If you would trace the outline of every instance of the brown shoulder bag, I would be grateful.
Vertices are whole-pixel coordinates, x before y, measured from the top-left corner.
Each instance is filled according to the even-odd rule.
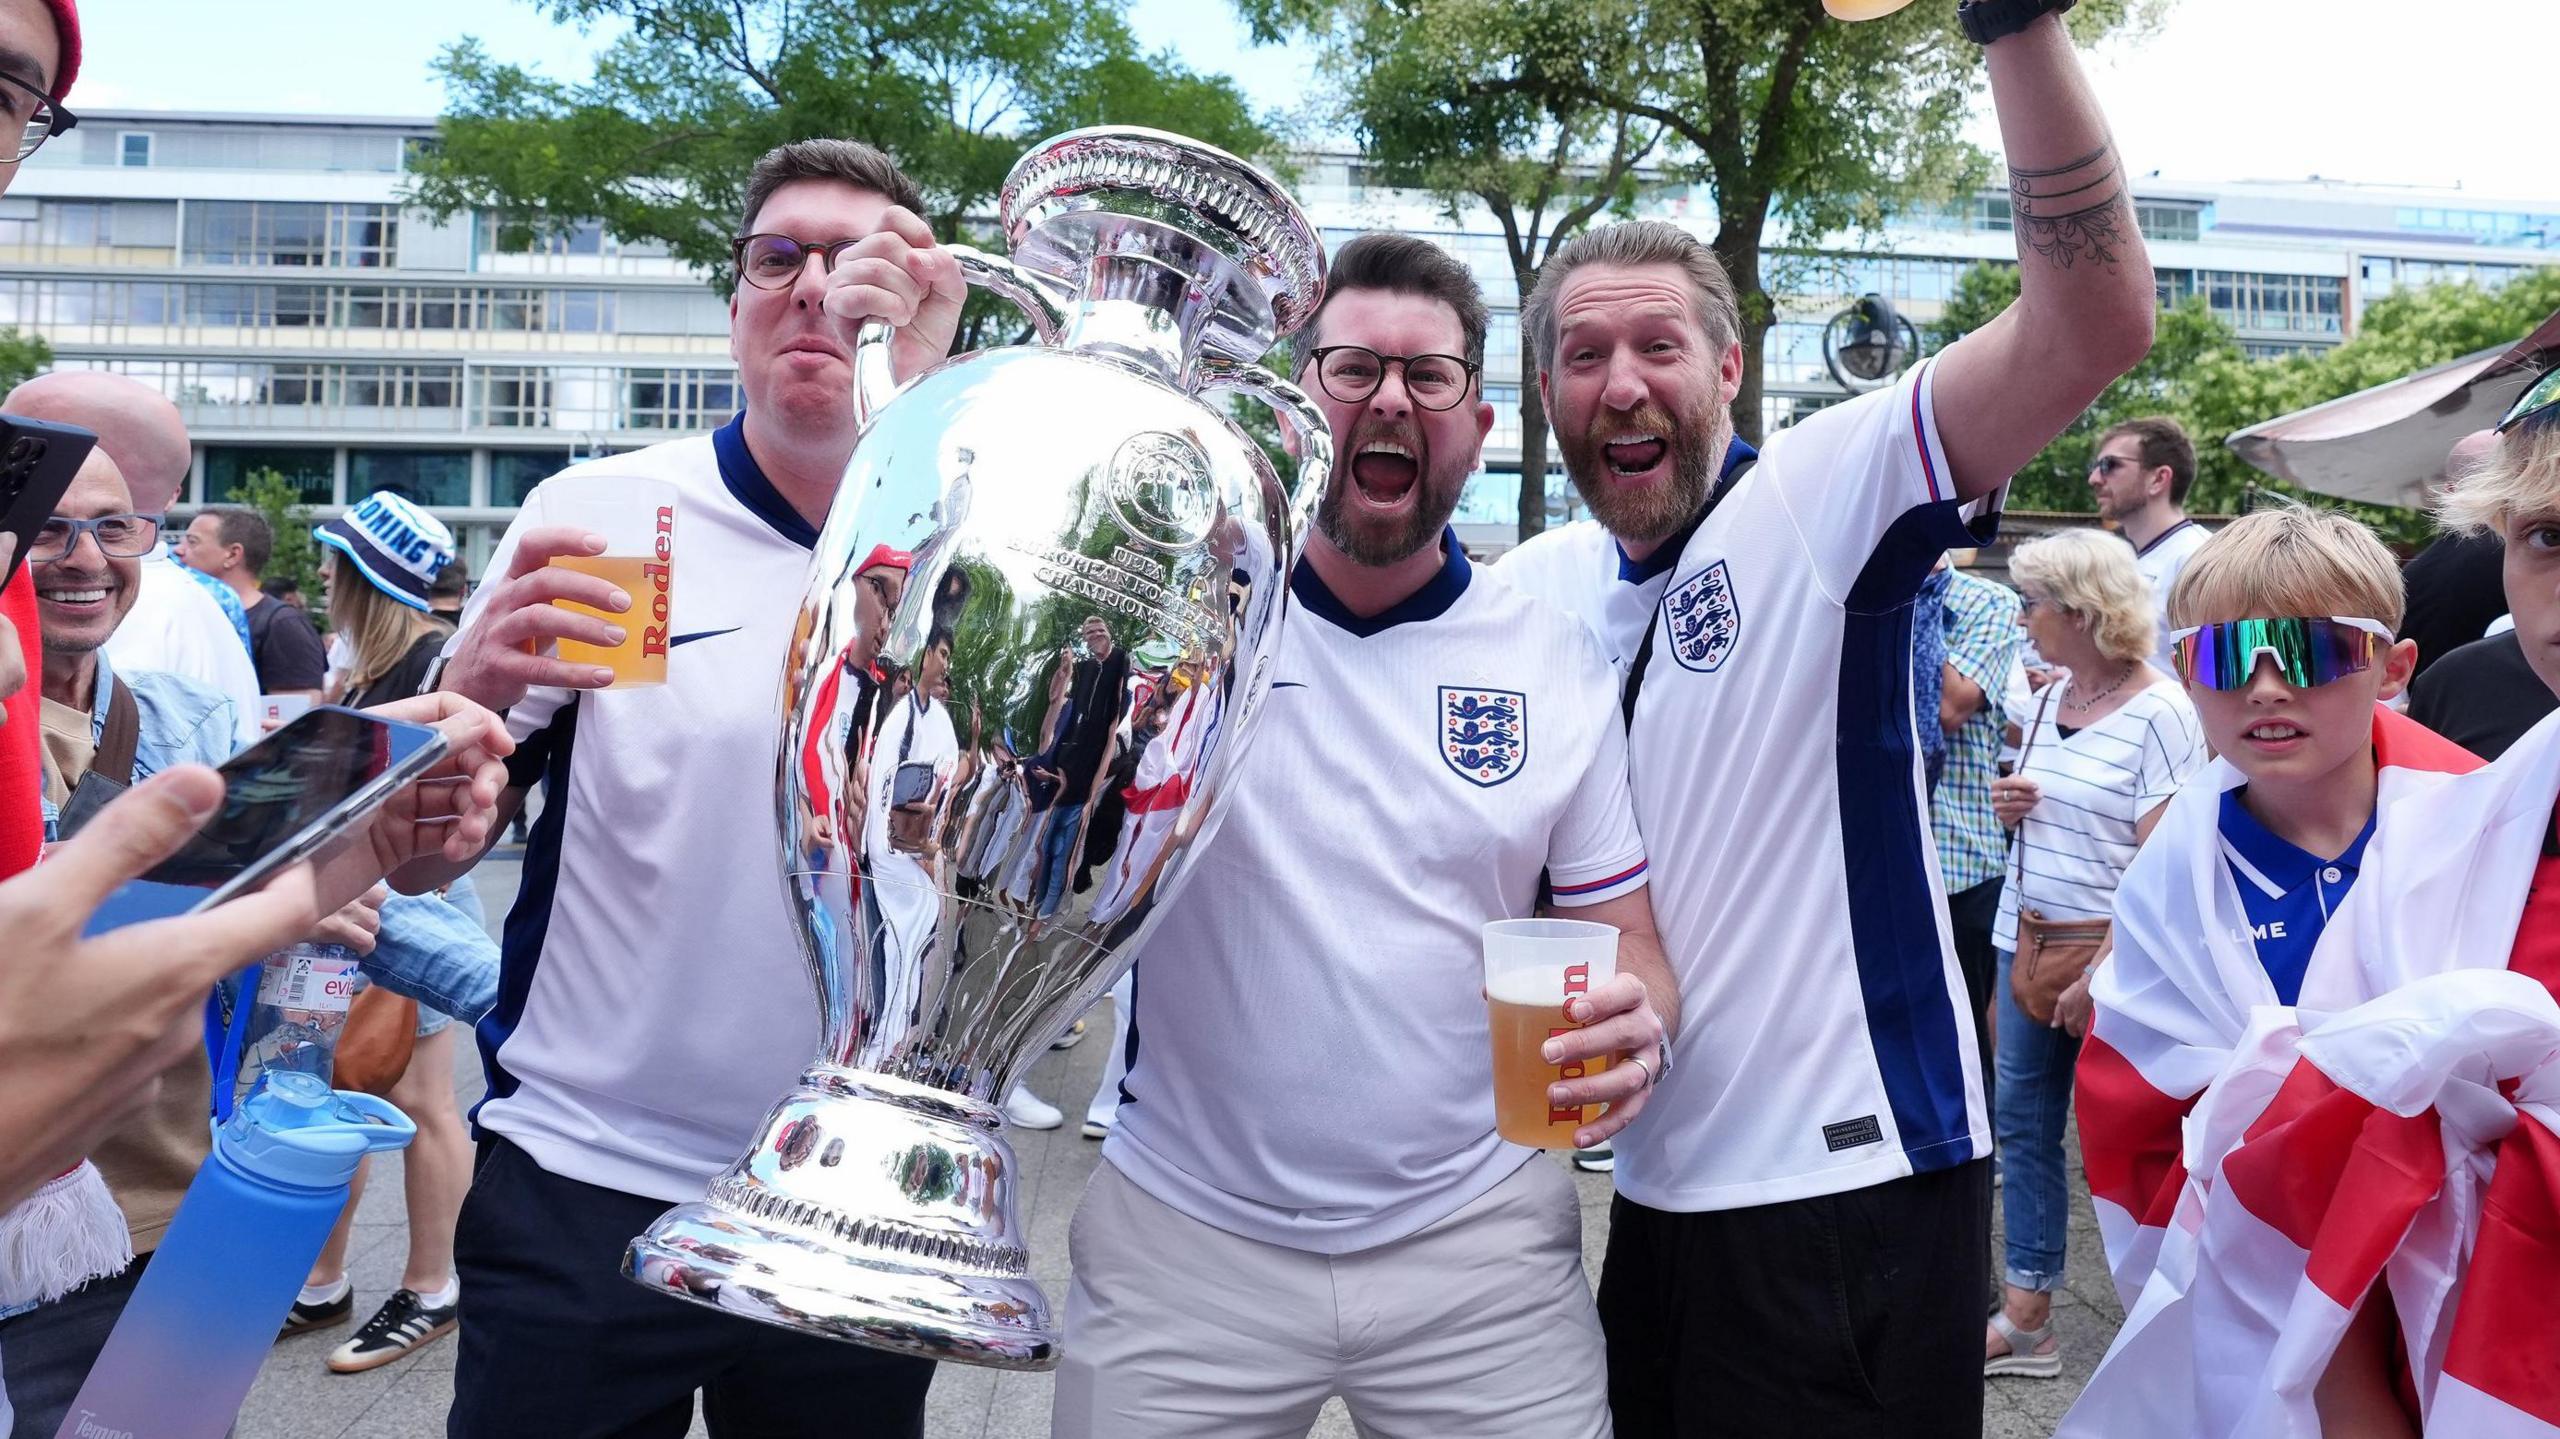
[[[2104,919],[2051,920],[2031,906],[2025,892],[2025,845],[2022,820],[2015,843],[2011,882],[2017,893],[2016,951],[2009,978],[2013,994],[2021,1009],[2038,1024],[2052,1025],[2060,996],[2092,967],[2107,945],[2111,921]],[[2048,686],[2022,749],[2016,773],[2024,775],[2058,683]]]

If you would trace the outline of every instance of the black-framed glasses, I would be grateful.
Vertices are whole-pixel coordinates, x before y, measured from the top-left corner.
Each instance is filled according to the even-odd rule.
[[[68,558],[83,534],[93,535],[101,552],[109,558],[138,558],[148,554],[158,544],[163,517],[126,513],[79,519],[53,516],[44,523],[26,554],[30,563],[52,563]]]
[[[1318,348],[1310,353],[1320,387],[1336,401],[1349,404],[1365,401],[1379,390],[1390,366],[1402,366],[1406,392],[1420,408],[1437,412],[1453,408],[1464,400],[1480,367],[1457,356],[1430,354],[1411,356],[1383,355],[1364,346],[1344,345]]]
[[[842,253],[858,243],[854,238],[824,243],[803,242],[791,236],[777,233],[757,233],[733,238],[733,262],[740,278],[747,284],[764,289],[785,289],[796,281],[811,254],[821,255],[823,271],[832,272]]]
[[[14,130],[16,145],[14,160],[22,161],[31,155],[49,139],[76,126],[77,117],[26,79],[0,71],[0,136]]]

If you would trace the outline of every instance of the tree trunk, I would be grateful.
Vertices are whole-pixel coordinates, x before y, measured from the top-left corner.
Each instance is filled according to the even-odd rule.
[[[1761,270],[1761,238],[1766,206],[1746,208],[1742,213],[1729,212],[1721,218],[1721,231],[1713,247],[1736,288],[1740,319],[1741,381],[1730,409],[1736,436],[1757,447],[1763,440],[1763,402],[1765,339],[1774,322],[1773,306],[1764,288]]]
[[[1534,351],[1524,334],[1522,338],[1520,364],[1520,465],[1517,537],[1522,542],[1543,531],[1545,521],[1548,441],[1547,418],[1537,383],[1538,375]]]

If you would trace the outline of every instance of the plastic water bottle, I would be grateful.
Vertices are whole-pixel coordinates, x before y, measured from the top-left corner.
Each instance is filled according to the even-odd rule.
[[[358,958],[338,945],[302,943],[269,956],[259,970],[256,992],[247,1012],[239,1064],[241,1100],[273,1076],[289,1072],[309,1074],[327,1087],[332,1079],[334,1052],[357,987]]]
[[[404,1148],[415,1135],[414,1125],[394,1107],[377,1097],[333,1090],[308,1072],[272,1069],[215,1133],[214,1145],[61,1427],[59,1439],[218,1439],[229,1430],[310,1267],[348,1196],[356,1166],[367,1153]]]

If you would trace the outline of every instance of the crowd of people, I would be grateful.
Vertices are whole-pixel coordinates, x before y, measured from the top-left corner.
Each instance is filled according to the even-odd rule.
[[[1566,472],[1590,515],[1479,566],[1448,526],[1487,435],[1485,298],[1459,259],[1392,232],[1350,239],[1288,359],[1334,442],[1250,764],[1114,997],[1120,1039],[1085,1121],[1102,1161],[1074,1217],[1056,1435],[1297,1436],[1337,1399],[1367,1434],[1978,1436],[1987,1377],[2059,1375],[2073,1115],[2128,1322],[2065,1426],[2070,1434],[2547,1435],[2560,1387],[2533,1337],[2560,1331],[2549,1256],[2560,1237],[2560,870],[2549,839],[2560,761],[2560,378],[2534,376],[2502,425],[2457,447],[2438,506],[2451,534],[2405,567],[2355,520],[2287,505],[2211,532],[2184,513],[2196,455],[2169,420],[2115,426],[2089,456],[2097,525],[2033,538],[1987,574],[2007,481],[2148,351],[2156,295],[2119,161],[2052,0],[1969,8],[2005,146],[2021,253],[2017,303],[1889,384],[1745,444],[1740,301],[1714,252],[1683,227],[1627,220],[1575,237],[1539,272],[1521,318]],[[218,505],[173,528],[190,444],[166,398],[103,372],[43,375],[0,405],[100,437],[0,601],[0,1411],[20,1436],[52,1436],[206,1154],[223,1025],[258,957],[302,939],[345,945],[415,1038],[390,1097],[414,1120],[403,1278],[358,1325],[342,1217],[284,1331],[351,1326],[331,1369],[388,1364],[458,1329],[451,1435],[680,1435],[701,1408],[713,1434],[921,1434],[932,1362],[671,1304],[622,1278],[625,1245],[724,1171],[820,1040],[772,839],[776,691],[815,543],[856,443],[853,335],[886,321],[899,376],[942,362],[959,331],[963,273],[890,156],[852,139],[773,149],[747,175],[740,234],[783,239],[798,267],[740,278],[729,313],[744,410],[723,428],[612,459],[679,498],[686,573],[664,684],[629,688],[560,645],[619,645],[643,598],[574,566],[605,541],[527,507],[468,599],[449,530],[396,493],[319,527],[327,633],[267,569],[277,536],[254,510]],[[858,572],[879,633],[915,583],[936,586],[914,653],[848,655],[838,730],[868,865],[857,946],[895,948],[941,883],[1036,933],[1075,895],[1104,923],[1134,914],[1165,859],[1206,732],[1197,658],[1138,647],[1092,613],[1049,667],[1038,724],[1016,735],[951,693],[967,578],[883,547]],[[220,800],[212,765],[316,699],[441,727],[452,754],[340,850],[203,913],[81,937],[104,895],[172,850]],[[1546,1043],[1588,1163],[1606,1150],[1616,1195],[1595,1299],[1568,1177],[1495,1131],[1478,943],[1486,924],[1546,911],[1612,926],[1617,962]],[[60,127],[81,51],[72,0],[0,0],[0,85],[29,92],[23,155]],[[469,875],[539,790],[517,900],[492,942]],[[1461,767],[1442,733],[1451,687],[1505,706],[1501,753]],[[489,1091],[467,1128],[454,1100],[454,1017],[472,1028]],[[1047,1128],[1060,1112],[1016,1090],[1005,1116]]]

